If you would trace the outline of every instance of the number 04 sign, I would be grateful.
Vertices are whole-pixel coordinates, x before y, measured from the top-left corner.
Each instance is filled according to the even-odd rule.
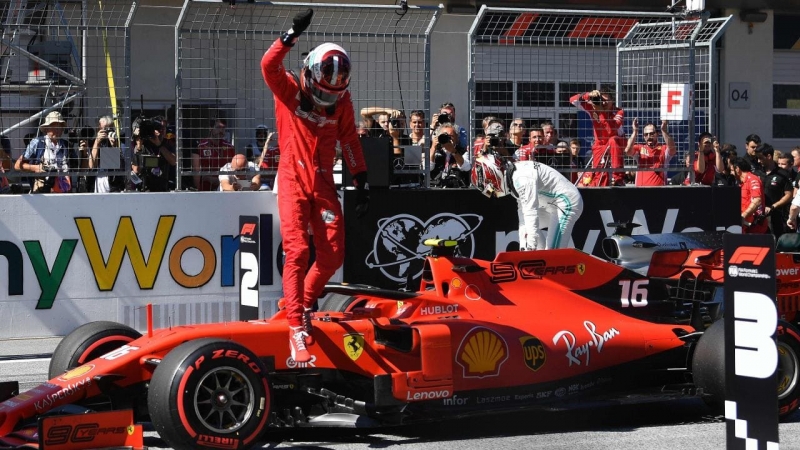
[[[729,99],[728,97],[729,108],[736,109],[750,109],[750,83],[746,82],[731,82],[729,85]]]

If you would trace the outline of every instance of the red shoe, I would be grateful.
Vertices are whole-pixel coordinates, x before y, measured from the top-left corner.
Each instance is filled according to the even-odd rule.
[[[305,333],[306,333],[305,342],[308,347],[314,344],[314,339],[312,335],[313,329],[312,319],[311,317],[312,309],[304,307],[302,319],[302,326]]]
[[[298,363],[303,363],[311,361],[311,356],[306,347],[305,341],[308,336],[302,326],[300,327],[290,327],[290,346],[291,356],[294,361]]]

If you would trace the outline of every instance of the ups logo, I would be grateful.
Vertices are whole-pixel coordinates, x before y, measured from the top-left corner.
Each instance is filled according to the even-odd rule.
[[[522,346],[524,360],[527,367],[533,371],[537,371],[542,367],[543,367],[546,361],[546,352],[544,346],[538,338],[531,336],[526,336],[519,339]]]

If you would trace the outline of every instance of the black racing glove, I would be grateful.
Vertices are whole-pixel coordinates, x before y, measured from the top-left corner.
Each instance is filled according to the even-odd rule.
[[[287,31],[282,35],[281,40],[284,45],[293,46],[299,37],[308,27],[311,23],[311,20],[313,16],[313,9],[307,9],[306,11],[296,14],[293,19],[293,27]]]
[[[353,185],[356,187],[357,193],[356,214],[358,218],[362,218],[367,212],[369,208],[369,201],[370,201],[368,188],[367,175],[366,171],[353,175]]]

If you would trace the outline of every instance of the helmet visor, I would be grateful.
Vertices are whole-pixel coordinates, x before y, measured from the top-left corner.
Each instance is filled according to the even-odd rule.
[[[344,92],[334,93],[326,91],[313,84],[313,83],[308,86],[315,103],[321,106],[330,106],[334,105]]]

